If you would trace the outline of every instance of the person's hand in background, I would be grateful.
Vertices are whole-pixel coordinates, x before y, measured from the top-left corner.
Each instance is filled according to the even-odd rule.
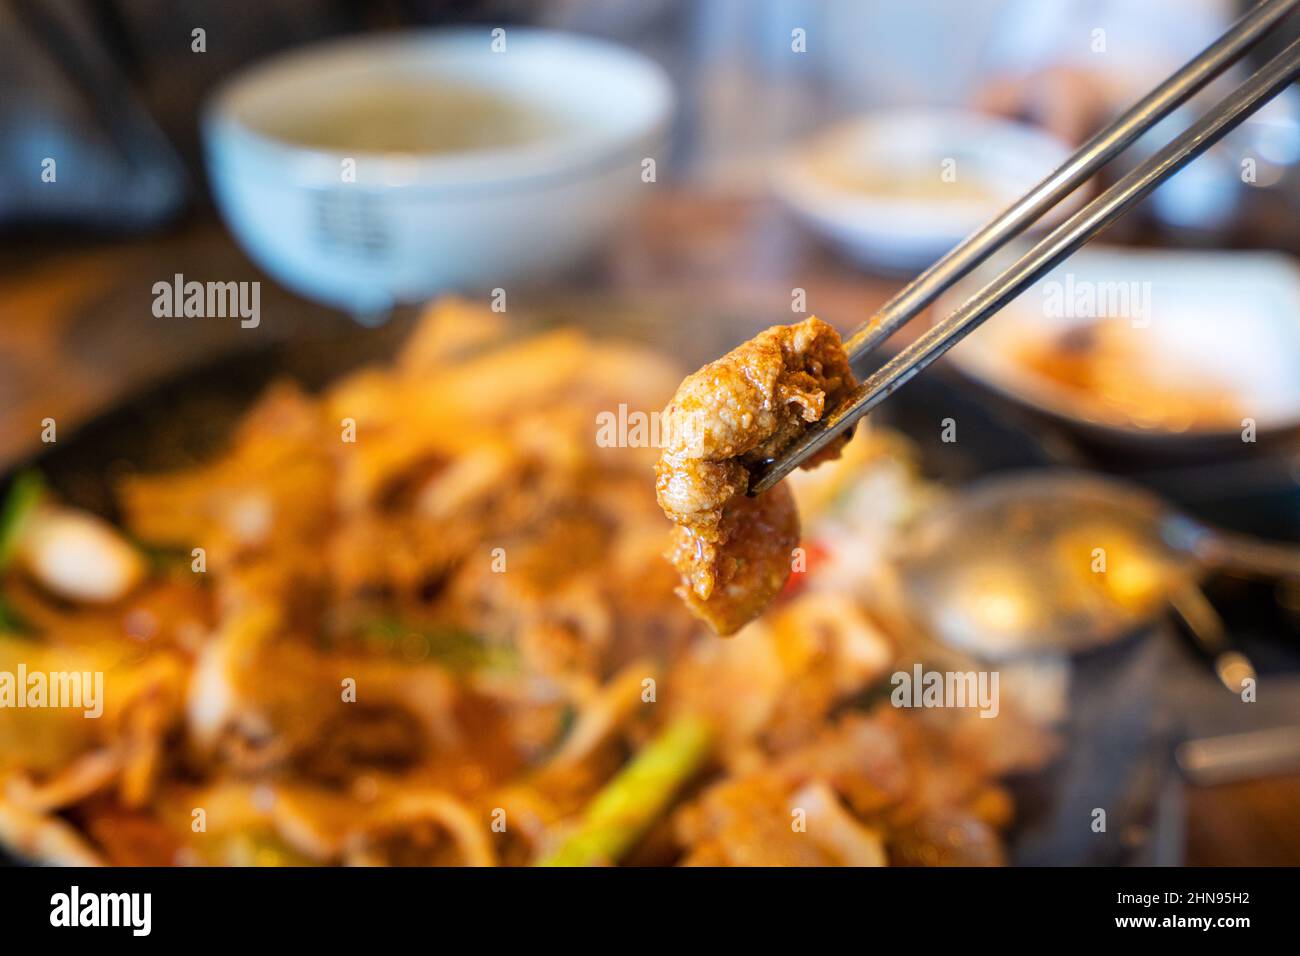
[[[1216,38],[1240,12],[1232,0],[1079,0],[1044,4],[1035,0],[1005,0],[985,45],[982,77],[977,77],[970,105],[977,109],[1039,125],[1072,144],[1081,143]]]
[[[1116,89],[1103,73],[1074,66],[1056,66],[1018,75],[1005,75],[994,79],[975,95],[972,105],[982,111],[1039,125],[1071,144],[1080,144],[1099,129],[1125,105],[1122,91]]]

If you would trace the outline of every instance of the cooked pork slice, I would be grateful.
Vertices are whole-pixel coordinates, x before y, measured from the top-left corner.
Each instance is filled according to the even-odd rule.
[[[750,469],[776,456],[847,396],[856,383],[839,337],[832,327],[814,317],[795,325],[773,327],[686,378],[665,412],[666,445],[656,468],[658,504],[677,525],[668,558],[683,576],[679,592],[691,610],[720,634],[731,634],[758,615],[776,596],[790,573],[792,549],[799,543],[799,524],[792,497],[781,485],[758,497],[747,497]],[[810,465],[836,457],[847,436],[818,455]]]

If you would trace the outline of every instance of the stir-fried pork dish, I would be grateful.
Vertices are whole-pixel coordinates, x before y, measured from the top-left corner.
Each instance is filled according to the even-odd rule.
[[[809,476],[804,542],[816,558],[766,614],[733,641],[717,641],[682,606],[663,554],[673,530],[653,499],[655,449],[596,442],[596,418],[612,408],[661,409],[682,373],[654,351],[565,329],[507,341],[501,316],[454,301],[434,306],[392,364],[358,371],[316,396],[283,382],[262,395],[216,459],[173,473],[125,473],[119,480],[120,528],[71,506],[32,477],[13,483],[0,531],[0,818],[0,846],[21,860],[81,864],[435,864],[478,865],[999,863],[1012,808],[999,776],[1042,757],[1041,740],[1004,705],[996,721],[970,711],[897,711],[888,703],[889,672],[918,660],[905,629],[889,630],[845,578],[867,562],[833,557],[857,536],[843,530],[843,513],[884,526],[920,483],[883,434],[859,436],[844,472],[838,463]],[[659,488],[683,517],[717,513],[711,532],[720,548],[750,540],[726,525],[728,501],[772,523],[783,553],[799,536],[789,492],[749,503],[736,460],[765,454],[827,406],[850,380],[833,332],[812,322],[771,333],[684,385],[672,414],[689,418],[708,408],[707,375],[731,389],[737,417],[727,428],[686,424],[687,441],[671,450],[687,477]],[[721,619],[732,625],[770,601],[785,572],[761,578],[762,599]],[[721,588],[754,572],[717,570]],[[44,680],[44,706],[34,705],[35,678]],[[731,474],[717,486],[689,475]]]

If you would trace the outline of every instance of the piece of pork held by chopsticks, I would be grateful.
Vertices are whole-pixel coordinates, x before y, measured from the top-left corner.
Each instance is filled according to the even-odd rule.
[[[736,632],[772,602],[791,573],[792,553],[800,541],[799,519],[792,495],[782,484],[754,498],[748,495],[750,469],[777,455],[846,396],[857,385],[837,332],[828,324],[812,316],[799,324],[772,327],[686,378],[664,413],[665,447],[656,467],[658,504],[676,524],[667,557],[683,578],[678,592],[692,612],[722,636]],[[806,468],[838,456],[847,436],[824,449]]]

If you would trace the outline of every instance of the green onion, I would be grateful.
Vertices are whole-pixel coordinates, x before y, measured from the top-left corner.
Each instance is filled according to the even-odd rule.
[[[45,481],[39,472],[29,470],[18,473],[13,479],[0,510],[0,572],[9,566],[18,545],[22,530],[46,490]]]
[[[0,595],[0,635],[19,635],[26,634],[29,630],[29,625],[20,615],[9,606],[2,595]]]
[[[706,723],[696,718],[680,718],[671,724],[641,750],[623,770],[600,791],[588,805],[577,828],[556,850],[539,862],[538,866],[589,866],[615,863],[628,852],[667,808],[678,791],[699,769],[707,758],[711,747],[711,733]]]
[[[180,570],[189,571],[193,560],[192,551],[184,546],[158,545],[132,537],[130,542],[143,556],[153,571],[160,574]],[[195,575],[195,578],[204,579],[207,575]]]
[[[420,641],[428,651],[419,658],[434,661],[457,673],[466,673],[479,670],[510,670],[518,667],[517,656],[512,648],[489,643],[479,635],[466,630],[450,627],[434,627],[411,624],[394,617],[383,617],[366,622],[360,629],[361,640],[371,646],[381,646],[398,653],[404,640]]]

